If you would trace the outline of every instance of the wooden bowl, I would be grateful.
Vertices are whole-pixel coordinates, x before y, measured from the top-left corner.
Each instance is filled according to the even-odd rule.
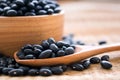
[[[56,38],[54,39],[57,40],[61,40],[63,32],[64,18],[64,12],[62,12],[60,13],[51,15],[35,16],[30,16],[26,17],[28,16],[18,17],[0,17],[0,53],[3,53],[4,55],[13,57],[14,52],[18,50],[23,46],[26,44],[40,44],[40,41],[47,39],[50,37]]]

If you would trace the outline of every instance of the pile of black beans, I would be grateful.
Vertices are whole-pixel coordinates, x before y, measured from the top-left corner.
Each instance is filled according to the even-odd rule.
[[[28,44],[21,48],[21,49],[17,54],[18,58],[21,59],[38,59],[51,58],[64,56],[72,54],[75,52],[75,46],[72,46],[66,42],[62,41],[58,41],[57,43],[54,39],[55,38],[49,38],[48,40],[44,40],[40,43],[42,44],[33,44],[35,45]]]
[[[82,71],[89,68],[91,64],[96,64],[100,63],[101,67],[105,69],[111,69],[112,67],[112,65],[109,61],[109,56],[107,55],[103,55],[101,58],[97,57],[92,57],[88,60],[85,60],[68,65],[70,66],[72,70],[81,71]]]
[[[92,57],[89,59],[88,59],[81,61],[73,63],[68,65],[60,64],[61,65],[48,66],[32,67],[19,64],[14,60],[14,58],[7,57],[2,55],[1,53],[0,55],[0,74],[12,76],[27,76],[25,75],[34,76],[44,76],[59,75],[68,70],[69,69],[77,71],[81,71],[85,70],[89,68],[91,64],[96,64],[100,63],[101,67],[105,69],[110,69],[112,68],[112,64],[109,61],[109,56],[107,55],[103,55],[101,58],[97,57]],[[22,56],[18,55],[19,57],[19,58],[23,59],[27,59],[48,58],[52,58],[51,56],[55,57],[60,57],[61,55],[59,56],[58,55],[56,52],[56,47],[57,46],[60,49],[57,49],[57,51],[58,53],[61,49],[65,54],[61,56],[65,56],[66,54],[66,52],[65,50],[70,47],[70,50],[74,51],[73,50],[75,49],[73,45],[73,44],[84,45],[86,44],[81,41],[74,41],[73,38],[73,34],[70,34],[70,35],[63,37],[63,41],[54,42],[56,41],[52,38],[48,38],[50,39],[43,41],[41,45],[30,45],[30,44],[23,47],[21,49],[18,54],[21,54],[22,51],[24,51],[28,52],[24,54],[28,55],[30,56],[20,55]],[[45,51],[49,49],[51,53],[51,54],[48,53],[48,54],[45,52],[44,51]],[[37,57],[33,55],[32,56],[31,53],[32,51],[32,54],[35,53],[35,55],[40,55]],[[52,45],[52,44],[56,45],[50,49],[50,45]],[[57,44],[58,42],[62,43],[62,45],[60,45],[58,46]],[[43,55],[43,52],[45,55],[40,56],[41,52]],[[50,54],[49,55],[49,57],[48,56],[46,57],[46,53],[47,55]],[[48,48],[48,44],[49,42],[49,46]],[[63,43],[64,43],[64,47],[63,47]],[[33,51],[35,50],[37,49],[37,51]],[[40,54],[37,53],[40,52]],[[53,52],[55,54],[52,54]],[[68,50],[67,52],[69,52]],[[68,53],[67,56],[68,55],[69,55]]]
[[[49,76],[53,74],[57,75],[61,74],[65,71],[67,70],[67,65],[61,65],[51,66],[33,67],[22,65],[17,63],[13,58],[7,57],[0,55],[0,74],[2,75],[17,76],[28,76],[26,75],[33,76]]]
[[[29,16],[44,15],[49,15],[61,12],[61,9],[59,5],[56,1],[52,0],[0,0],[0,16]]]

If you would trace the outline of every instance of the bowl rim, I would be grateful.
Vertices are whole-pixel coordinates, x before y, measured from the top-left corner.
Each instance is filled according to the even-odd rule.
[[[0,19],[5,18],[37,18],[35,17],[39,18],[37,17],[43,17],[54,16],[63,15],[64,13],[63,9],[62,11],[58,13],[54,13],[50,15],[42,15],[30,16],[16,16],[12,17],[4,16],[0,16]]]

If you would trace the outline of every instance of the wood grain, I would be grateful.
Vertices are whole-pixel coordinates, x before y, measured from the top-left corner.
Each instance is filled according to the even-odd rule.
[[[112,1],[113,2],[109,3],[109,0],[106,2],[103,1],[105,0],[101,0],[104,2],[101,2],[85,1],[81,0],[72,1],[68,0],[71,2],[64,2],[66,3],[60,2],[63,8],[66,12],[65,19],[65,23],[64,34],[66,35],[70,33],[74,33],[75,35],[75,40],[81,40],[87,44],[91,44],[95,43],[97,45],[99,40],[107,40],[108,42],[108,44],[120,42],[120,3]],[[69,70],[62,75],[55,75],[48,77],[36,76],[38,77],[32,77],[28,76],[24,77],[16,77],[0,76],[0,80],[57,80],[55,79],[60,80],[120,80],[120,51],[114,51],[116,52],[106,53],[105,54],[109,54],[111,63],[113,64],[113,68],[110,70],[103,70],[99,64],[91,65],[92,66],[88,69],[80,72],[79,71],[75,71]],[[100,58],[103,54],[102,55],[98,55]],[[62,0],[64,1],[66,0]]]
[[[1,33],[0,38],[0,52],[8,56],[13,56],[14,52],[18,50],[23,46],[26,44],[40,44],[40,41],[48,39],[49,37],[53,37],[57,40],[61,40],[61,38],[63,34],[64,15],[64,12],[60,12],[62,13],[51,15],[40,16],[26,17],[0,17],[0,35]]]

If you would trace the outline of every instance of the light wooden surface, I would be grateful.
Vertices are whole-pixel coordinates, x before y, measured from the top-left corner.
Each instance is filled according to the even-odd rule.
[[[96,45],[98,41],[103,39],[108,41],[108,44],[120,42],[120,3],[118,2],[109,2],[111,3],[105,2],[86,2],[78,0],[75,2],[76,1],[72,2],[72,1],[67,3],[67,2],[64,3],[60,2],[62,3],[62,7],[66,10],[66,14],[65,25],[64,34],[73,33],[75,34],[75,39],[79,39],[82,40],[88,44],[96,43]],[[120,80],[120,51],[115,51],[117,52],[111,52],[110,57],[110,61],[112,62],[113,66],[114,67],[110,70],[103,70],[99,64],[91,65],[92,66],[88,69],[81,72],[79,71],[75,71],[69,70],[62,75],[56,75],[48,77],[40,77],[42,76],[32,77],[29,76],[25,77],[14,77],[2,76],[1,75],[0,80]],[[104,53],[107,54],[109,53]],[[103,55],[98,55],[101,56]]]

